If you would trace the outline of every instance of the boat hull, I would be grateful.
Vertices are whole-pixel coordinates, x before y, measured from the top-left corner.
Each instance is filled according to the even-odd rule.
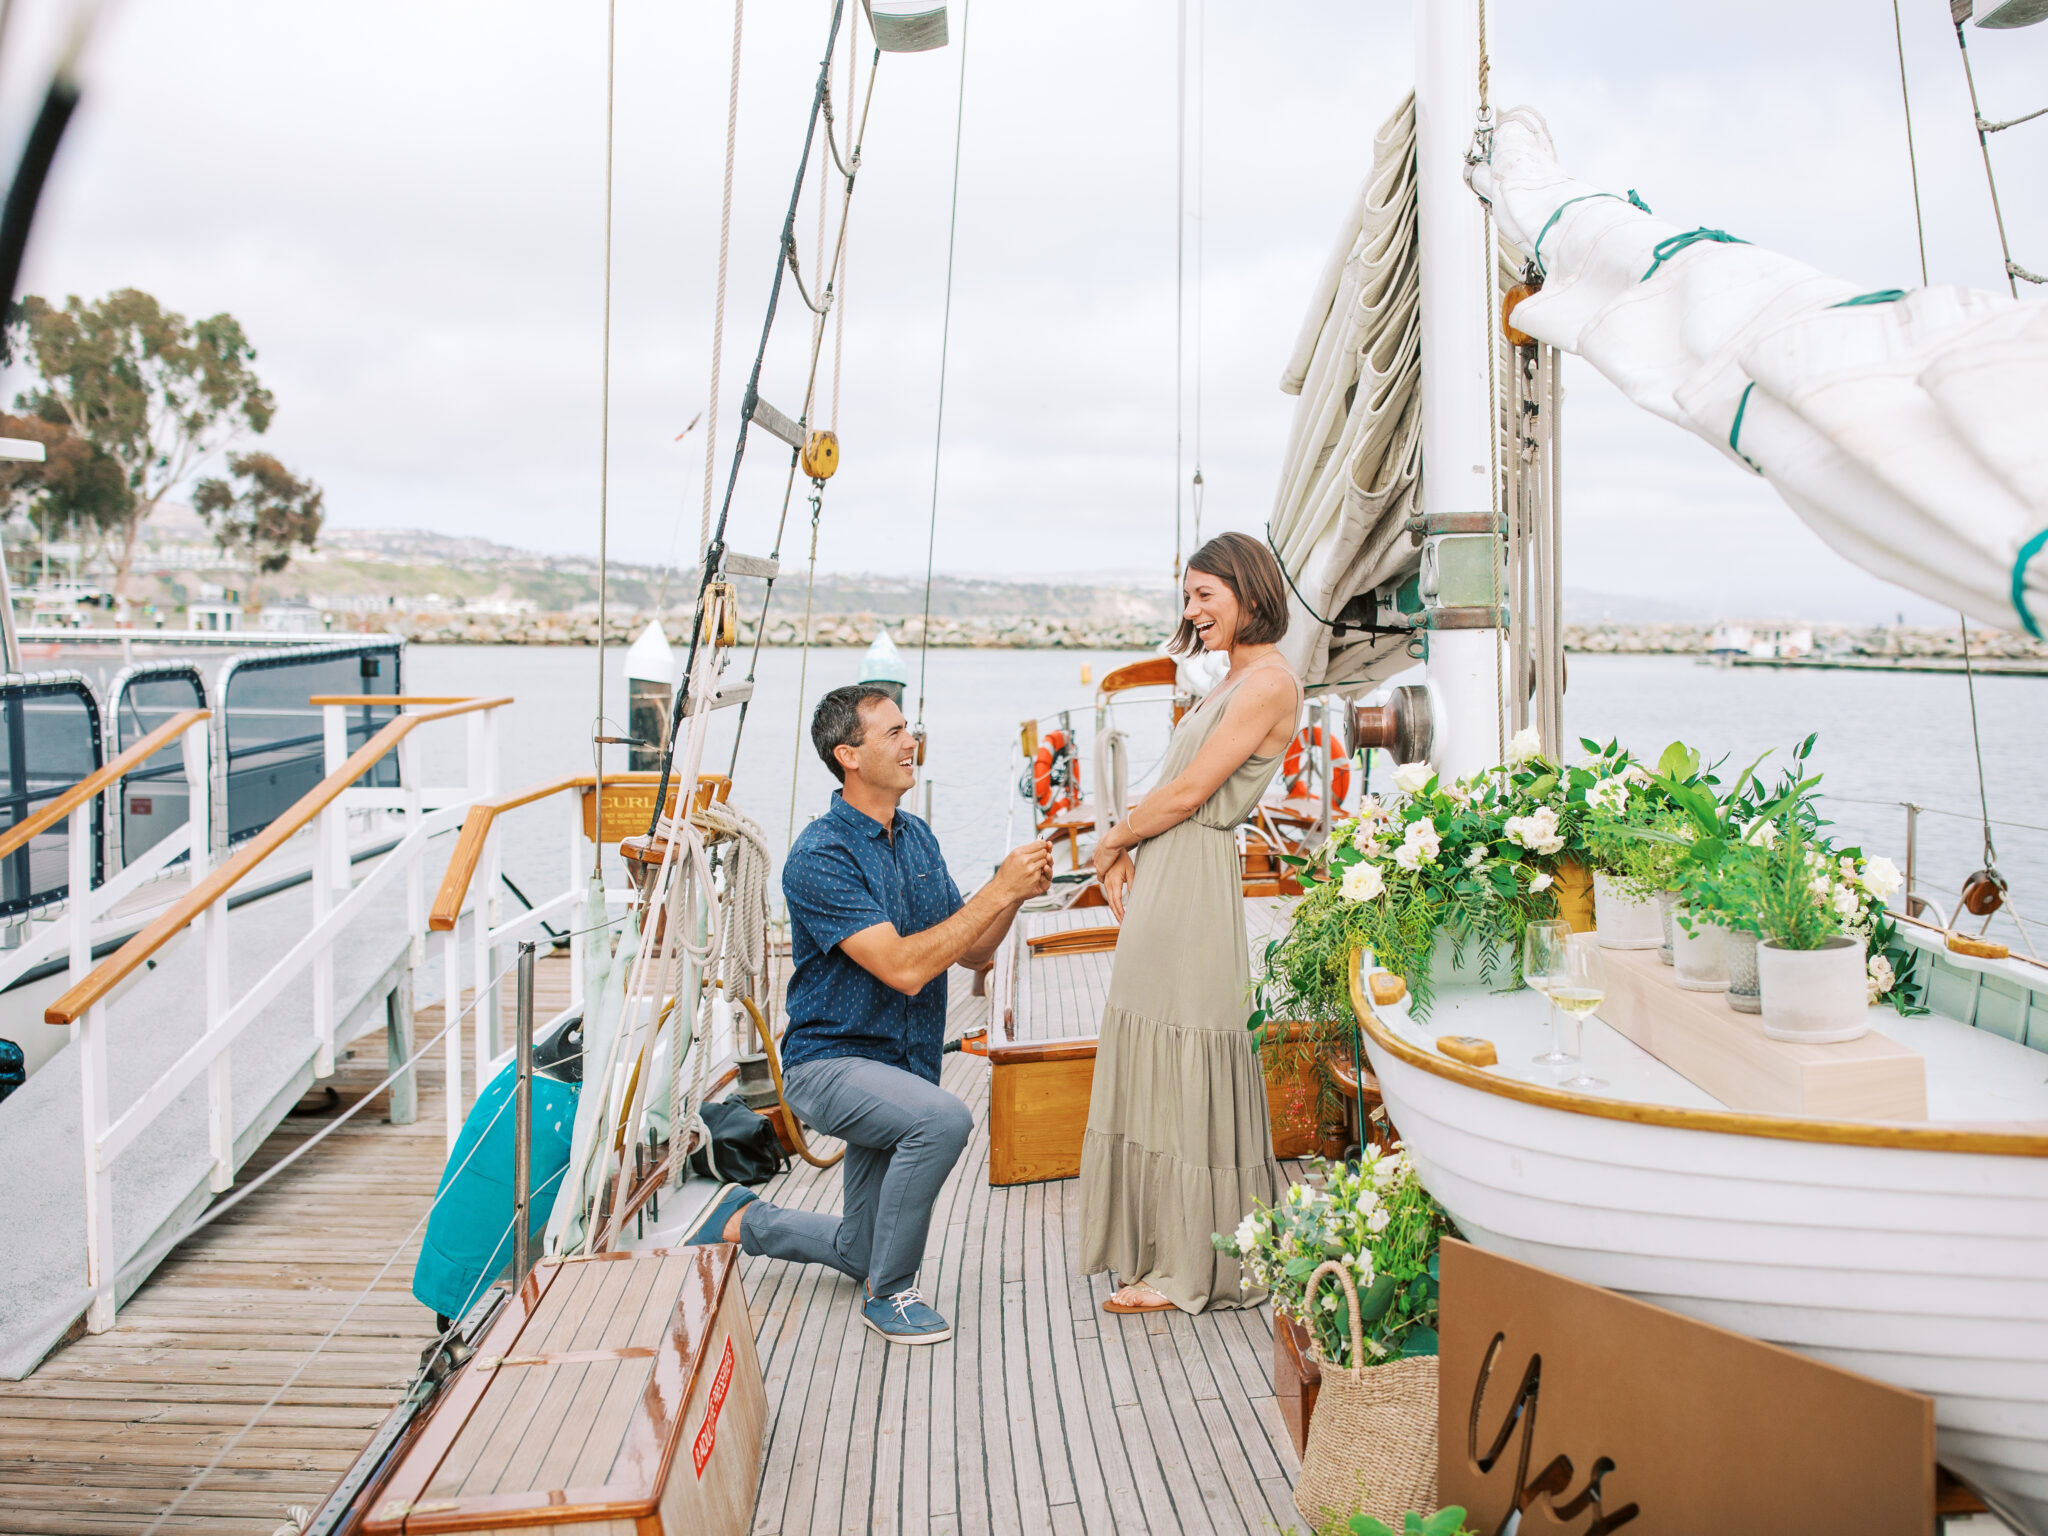
[[[1390,1116],[1428,1186],[1473,1243],[1932,1397],[1940,1459],[2010,1523],[2035,1536],[2048,1536],[2048,1158],[1784,1139],[1605,1118],[1488,1092],[1415,1065],[1367,1030],[1367,1046]]]

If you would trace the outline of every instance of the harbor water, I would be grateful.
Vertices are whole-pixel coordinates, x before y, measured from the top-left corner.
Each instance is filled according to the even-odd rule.
[[[1969,697],[1961,675],[1714,668],[1687,657],[1570,656],[1566,708],[1567,738],[1615,739],[1651,758],[1674,739],[1726,761],[1724,779],[1767,750],[1761,771],[1771,778],[1805,734],[1818,733],[1812,758],[1838,838],[1904,863],[1905,800],[1920,804],[1917,888],[1947,907],[1964,876],[1984,862]],[[933,821],[958,882],[971,891],[1000,858],[1005,839],[1027,836],[1018,726],[1031,717],[1043,732],[1059,728],[1062,710],[1080,738],[1085,782],[1093,786],[1094,686],[1080,681],[1142,658],[1131,652],[933,650],[923,660]],[[414,647],[406,652],[406,688],[420,694],[509,694],[517,701],[501,727],[500,772],[507,789],[590,768],[599,669],[593,648]],[[717,714],[704,771],[734,771],[733,802],[760,823],[778,857],[792,833],[824,808],[834,784],[807,740],[808,711],[823,691],[856,680],[863,655],[858,649],[764,650],[735,765],[736,708]],[[1993,819],[2025,825],[1993,828],[1998,859],[2022,916],[2048,951],[2048,813],[2040,766],[2048,751],[2048,678],[1979,677],[1976,686],[1986,794]],[[560,816],[542,809],[507,823],[506,867],[513,880],[558,889],[566,834]],[[1158,689],[1117,707],[1114,722],[1128,737],[1131,782],[1143,786],[1164,747],[1168,717]],[[613,735],[625,735],[624,651],[606,651],[605,710]],[[428,738],[426,770],[430,780],[456,770],[462,735],[444,731]],[[918,718],[920,656],[908,650],[905,713]],[[2001,916],[1991,933],[2016,944],[2018,936]],[[623,768],[623,749],[612,748],[607,769]],[[743,652],[727,678],[745,676]]]

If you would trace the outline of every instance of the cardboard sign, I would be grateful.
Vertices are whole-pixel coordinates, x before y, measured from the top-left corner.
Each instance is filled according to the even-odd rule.
[[[1720,1536],[1739,1531],[1856,1531],[1861,1536],[1926,1536],[1935,1520],[1934,1421],[1931,1399],[1449,1239],[1443,1244],[1439,1427],[1440,1502],[1465,1506],[1472,1530],[1496,1536],[1520,1508],[1519,1536],[1566,1532],[1587,1536],[1616,1530]]]

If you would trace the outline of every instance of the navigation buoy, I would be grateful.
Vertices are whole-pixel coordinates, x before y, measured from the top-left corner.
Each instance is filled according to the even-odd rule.
[[[858,678],[860,683],[882,689],[901,707],[903,690],[908,680],[907,668],[886,627],[881,626],[865,655]]]

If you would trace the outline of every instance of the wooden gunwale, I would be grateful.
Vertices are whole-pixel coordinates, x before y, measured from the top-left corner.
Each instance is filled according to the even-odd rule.
[[[74,785],[32,815],[0,834],[0,859],[14,853],[76,808],[99,795],[139,764],[179,738],[192,725],[211,716],[209,710],[201,708],[181,711],[108,763]]]
[[[178,901],[62,995],[44,1013],[46,1023],[66,1027],[107,994],[337,798],[418,725],[512,704],[508,696],[474,699],[422,713],[404,714],[385,725],[363,746],[236,853],[201,879]]]
[[[1503,1078],[1427,1052],[1396,1036],[1377,1017],[1360,986],[1362,948],[1351,951],[1347,979],[1354,1010],[1362,1027],[1375,1043],[1405,1063],[1444,1080],[1497,1097],[1595,1118],[1674,1128],[1789,1141],[1987,1155],[2048,1157],[2048,1125],[2028,1130],[2029,1122],[2016,1122],[2014,1129],[1966,1129],[1958,1126],[1906,1125],[1759,1115],[1726,1110],[1707,1110],[1619,1101]]]

